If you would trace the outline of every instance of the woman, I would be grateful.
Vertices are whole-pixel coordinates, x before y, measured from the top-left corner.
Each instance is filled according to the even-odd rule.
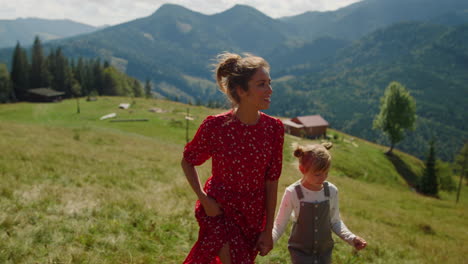
[[[250,55],[244,57],[230,53],[224,53],[218,56],[218,63],[215,70],[218,86],[230,99],[234,107],[228,112],[206,118],[200,126],[193,140],[185,147],[182,167],[187,179],[198,198],[195,208],[195,214],[200,227],[199,237],[184,263],[254,263],[257,254],[265,255],[273,248],[272,232],[277,196],[278,179],[281,173],[284,130],[282,122],[261,112],[270,106],[272,90],[268,63],[262,58]],[[210,158],[212,156],[212,175],[202,188],[195,166],[200,165]]]

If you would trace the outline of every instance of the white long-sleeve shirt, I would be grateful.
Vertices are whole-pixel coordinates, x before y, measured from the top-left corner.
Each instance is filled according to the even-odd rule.
[[[274,225],[273,232],[273,239],[275,244],[285,230],[289,220],[292,217],[293,222],[296,222],[299,215],[300,207],[300,203],[295,190],[295,186],[299,184],[302,190],[304,196],[302,200],[304,202],[310,202],[315,203],[327,200],[327,197],[325,197],[323,189],[319,191],[313,191],[306,188],[299,181],[286,188],[282,200]],[[330,218],[332,230],[342,239],[351,245],[353,245],[353,240],[356,236],[347,228],[341,219],[339,211],[338,194],[338,190],[336,186],[330,183],[329,182],[330,197],[329,195],[330,213]]]

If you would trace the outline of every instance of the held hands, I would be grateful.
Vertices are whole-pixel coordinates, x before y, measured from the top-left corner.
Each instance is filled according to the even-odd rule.
[[[211,217],[219,215],[223,213],[221,206],[216,202],[216,200],[211,197],[207,195],[205,195],[199,199],[201,204],[202,204],[205,211],[206,215]]]
[[[356,236],[353,240],[353,244],[355,249],[358,250],[364,249],[367,245],[367,243],[363,238]]]
[[[273,240],[271,232],[266,231],[262,231],[264,232],[261,232],[256,244],[256,248],[259,252],[260,256],[264,256],[268,254],[273,248]]]

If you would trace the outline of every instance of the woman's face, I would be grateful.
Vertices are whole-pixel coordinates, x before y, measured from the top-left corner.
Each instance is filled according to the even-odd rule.
[[[270,105],[272,92],[271,79],[269,73],[264,67],[259,68],[248,82],[248,90],[244,91],[240,89],[239,93],[241,104],[248,105],[257,109],[257,110],[261,110],[268,109]]]

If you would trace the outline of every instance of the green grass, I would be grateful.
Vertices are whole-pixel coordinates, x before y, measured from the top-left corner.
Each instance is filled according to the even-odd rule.
[[[133,99],[104,97],[95,102],[81,101],[81,114],[76,114],[76,101],[70,100],[55,104],[31,104],[25,103],[0,105],[0,240],[0,263],[181,263],[197,238],[198,228],[193,212],[195,198],[180,168],[181,155],[185,141],[185,113],[188,107],[195,120],[190,123],[189,136],[193,136],[200,122],[208,115],[223,111],[158,100],[135,99],[136,104],[127,110],[117,109],[118,103],[134,101]],[[385,148],[332,130],[338,137],[332,150],[334,159],[330,179],[340,190],[340,204],[342,217],[352,231],[368,240],[369,248],[357,253],[335,236],[334,263],[464,263],[468,250],[466,246],[468,196],[465,185],[458,205],[454,204],[455,193],[442,193],[440,199],[424,197],[412,191],[401,174],[411,177],[419,177],[423,163],[415,158],[396,151],[396,159],[390,159],[384,154]],[[284,188],[301,177],[290,147],[292,142],[310,142],[286,135],[283,175],[280,180],[278,199],[281,199]],[[257,263],[289,263],[286,233],[267,257],[257,257]],[[148,122],[121,122],[100,121],[99,117],[112,112],[118,113],[117,119],[148,118]],[[210,175],[210,162],[198,168],[203,180]],[[158,107],[168,111],[164,113],[148,112],[151,107]]]

